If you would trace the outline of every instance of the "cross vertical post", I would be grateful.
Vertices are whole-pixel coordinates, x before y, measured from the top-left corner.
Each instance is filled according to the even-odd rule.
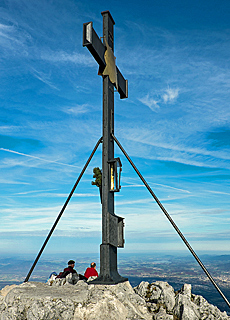
[[[114,52],[114,21],[109,11],[102,11],[103,21],[103,44],[92,27],[92,21],[83,25],[83,46],[86,46],[92,54],[99,65],[99,71],[103,76],[103,139],[102,162],[102,243],[100,246],[100,273],[98,278],[92,282],[96,284],[114,284],[129,280],[119,275],[117,268],[117,247],[123,247],[123,241],[120,230],[123,230],[123,218],[116,216],[114,212],[114,192],[111,192],[111,187],[110,183],[111,179],[111,168],[109,164],[114,160],[114,141],[112,135],[114,132],[114,85],[120,94],[120,98],[127,98],[127,80],[125,80],[115,64]]]
[[[109,191],[110,190],[109,181],[109,166],[108,161],[114,158],[114,141],[110,134],[114,132],[114,86],[111,82],[109,76],[105,76],[103,79],[103,145],[102,168],[102,239],[102,243],[100,247],[100,275],[98,280],[103,282],[120,282],[126,280],[119,275],[117,269],[117,247],[110,244],[110,214],[114,215],[114,193]],[[114,50],[114,40],[113,31],[114,21],[109,12],[102,12],[103,20],[103,41],[105,44],[105,39],[112,50]]]

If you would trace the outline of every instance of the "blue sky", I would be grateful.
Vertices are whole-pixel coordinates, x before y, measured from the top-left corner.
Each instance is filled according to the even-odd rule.
[[[178,1],[128,1],[20,0],[1,0],[0,15],[0,165],[1,169],[0,184],[1,207],[0,212],[0,253],[37,253],[97,141],[102,134],[101,124],[102,114],[102,78],[97,75],[98,66],[87,49],[82,46],[82,24],[91,21],[98,35],[102,37],[102,20],[101,11],[109,10],[115,21],[115,54],[118,67],[129,82],[129,98],[122,100],[115,93],[115,134],[136,165],[196,252],[229,253],[230,233],[230,152],[230,55],[230,1]],[[116,147],[116,156],[120,156],[123,165],[121,193],[116,194],[116,214],[125,218],[125,248],[121,252],[187,252],[186,248],[120,151]],[[101,151],[100,147],[80,183],[48,245],[45,252],[98,252],[101,241],[101,208],[97,187],[91,185],[93,168],[101,165]]]

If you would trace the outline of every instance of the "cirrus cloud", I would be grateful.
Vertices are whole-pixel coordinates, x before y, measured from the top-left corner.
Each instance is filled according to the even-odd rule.
[[[165,91],[167,92],[162,96],[163,100],[165,103],[169,102],[173,102],[176,98],[177,100],[177,98],[179,94],[179,90],[178,88],[176,89],[169,88]]]

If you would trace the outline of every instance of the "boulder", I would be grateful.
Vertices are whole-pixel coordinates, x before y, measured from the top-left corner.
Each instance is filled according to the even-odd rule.
[[[150,284],[147,282],[141,282],[138,286],[134,288],[135,292],[145,299],[145,301],[149,303],[148,304],[149,308],[153,311],[154,310],[159,309],[160,306],[162,306],[168,311],[172,311],[173,308],[175,304],[175,295],[173,287],[171,286],[166,282],[161,281],[157,281],[157,282]]]
[[[116,320],[129,319],[144,319],[148,320],[152,319],[145,302],[140,296],[135,293],[129,282],[125,282],[117,285],[98,285],[88,284],[80,279],[77,284],[73,285],[66,281],[64,285],[49,285],[44,283],[34,282],[25,283],[6,289],[1,290],[0,309],[0,320],[41,320],[45,319],[54,320],[61,320],[96,319],[105,320],[112,319]]]
[[[182,288],[178,294],[177,295],[175,300],[174,313],[179,319],[184,320],[199,320],[200,318],[200,314],[199,310],[197,306],[192,300],[191,285],[189,284],[184,284]]]
[[[79,277],[77,273],[70,273],[64,278],[59,278],[55,275],[53,273],[49,279],[48,278],[47,284],[50,286],[61,286],[66,284],[67,283],[74,285],[79,281]]]

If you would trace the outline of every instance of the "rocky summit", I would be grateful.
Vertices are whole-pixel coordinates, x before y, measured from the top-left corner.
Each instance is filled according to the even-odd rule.
[[[128,281],[114,285],[99,285],[89,284],[81,280],[75,284],[71,284],[71,281],[53,281],[48,283],[32,282],[23,283],[19,285],[7,286],[0,291],[0,320],[91,320],[139,320],[143,319],[150,320],[195,320],[202,319],[213,320],[211,319],[225,320],[230,319],[226,312],[222,312],[216,307],[210,304],[201,296],[195,295],[191,293],[191,285],[185,284],[179,292],[175,292],[172,286],[165,282],[159,281],[153,283],[141,282],[137,287],[133,288]]]

